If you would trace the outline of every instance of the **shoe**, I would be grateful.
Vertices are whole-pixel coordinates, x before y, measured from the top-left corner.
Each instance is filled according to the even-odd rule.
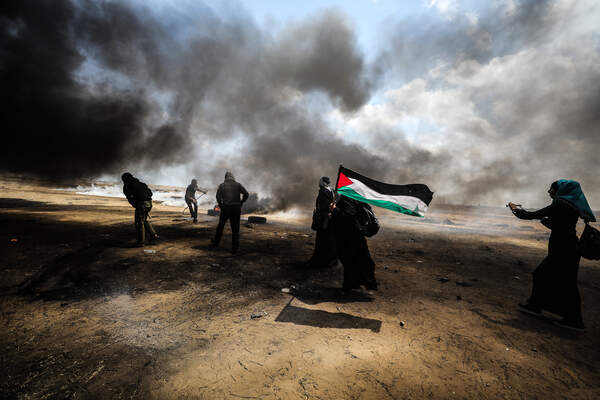
[[[197,219],[193,219],[193,223],[197,223],[199,221]]]
[[[563,320],[559,320],[552,322],[556,325],[563,328],[581,332],[585,331],[585,328],[582,322],[573,322],[566,319],[561,319]]]
[[[531,315],[537,316],[541,316],[542,314],[542,310],[541,308],[536,306],[529,303],[519,303],[520,311]]]
[[[212,248],[216,248],[220,245],[213,240],[215,239],[212,239],[210,243],[210,244]]]
[[[154,236],[148,240],[151,242],[156,242],[161,238],[157,235]]]

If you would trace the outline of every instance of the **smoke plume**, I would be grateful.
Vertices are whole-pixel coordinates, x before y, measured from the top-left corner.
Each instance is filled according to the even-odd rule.
[[[128,171],[147,179],[179,166],[190,174],[167,182],[183,184],[195,176],[202,187],[216,187],[228,169],[250,190],[268,198],[271,209],[311,205],[321,175],[334,177],[339,164],[391,183],[426,183],[448,202],[499,204],[509,195],[521,196],[517,200],[541,200],[528,194],[560,177],[579,178],[587,192],[599,196],[596,152],[599,142],[600,57],[597,36],[590,35],[585,12],[598,15],[596,6],[544,1],[500,3],[477,15],[467,13],[401,21],[389,20],[382,36],[380,54],[370,64],[359,45],[352,22],[341,11],[324,10],[275,30],[259,27],[245,10],[233,7],[215,9],[198,2],[149,7],[138,1],[46,0],[6,1],[0,5],[0,72],[3,139],[0,170],[44,177],[61,182]],[[406,120],[423,121],[415,131],[406,131]]]

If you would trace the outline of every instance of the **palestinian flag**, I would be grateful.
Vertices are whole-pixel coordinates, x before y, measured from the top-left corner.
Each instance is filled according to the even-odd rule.
[[[432,199],[433,194],[426,185],[422,184],[395,185],[379,182],[359,174],[340,165],[336,186],[336,190],[340,194],[359,201],[405,214],[422,217]]]

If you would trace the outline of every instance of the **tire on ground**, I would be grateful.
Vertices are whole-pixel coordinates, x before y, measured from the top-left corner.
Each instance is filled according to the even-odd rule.
[[[265,224],[267,220],[266,217],[254,216],[249,216],[248,219],[248,223],[259,224]]]

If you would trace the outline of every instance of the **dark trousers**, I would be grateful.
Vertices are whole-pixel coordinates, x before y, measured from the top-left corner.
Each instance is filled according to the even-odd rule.
[[[198,211],[198,207],[197,202],[195,198],[192,198],[186,197],[185,200],[188,206],[190,214],[194,221],[198,220],[197,219]]]
[[[150,235],[153,240],[157,235],[152,225],[148,220],[148,215],[152,207],[152,201],[142,201],[137,204],[135,208],[135,225],[137,232],[137,240],[138,244],[143,244],[145,241],[145,234],[147,230]]]
[[[232,250],[236,252],[239,247],[239,231],[240,225],[241,205],[231,205],[229,206],[222,206],[221,208],[219,222],[216,231],[215,237],[213,243],[215,246],[218,245],[221,239],[225,223],[229,219],[232,233]]]

